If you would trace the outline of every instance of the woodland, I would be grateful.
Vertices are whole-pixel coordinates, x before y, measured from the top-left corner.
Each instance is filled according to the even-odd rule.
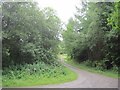
[[[43,9],[39,8],[37,3],[33,2],[3,2],[0,9],[2,9],[2,54],[2,86],[5,87],[28,86],[39,85],[50,84],[61,83],[71,81],[76,79],[77,75],[69,69],[60,63],[59,59],[60,55],[66,55],[68,59],[78,63],[79,65],[83,64],[86,66],[95,68],[96,70],[107,71],[111,70],[113,72],[118,73],[120,64],[120,2],[87,2],[83,1],[82,4],[82,8],[76,5],[76,12],[74,16],[70,18],[67,24],[65,24],[66,28],[63,28],[63,23],[57,15],[54,9],[47,7]],[[64,40],[60,40],[61,37]]]

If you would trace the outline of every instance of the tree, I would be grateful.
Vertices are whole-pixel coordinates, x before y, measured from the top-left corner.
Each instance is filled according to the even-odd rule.
[[[40,10],[37,6],[37,3],[31,2],[4,2],[2,8],[3,6],[2,30],[3,36],[2,40],[3,44],[2,52],[3,56],[3,67],[8,67],[9,65],[13,65],[27,63],[39,62],[39,61],[47,63],[51,63],[50,62],[55,60],[56,56],[57,47],[58,43],[58,33],[60,29],[60,25],[61,23],[59,19],[55,14],[52,9],[48,8],[44,10]],[[53,23],[50,23],[51,22]]]
[[[107,2],[86,2],[82,2],[83,6],[81,10],[78,6],[77,9],[76,7],[77,11],[75,15],[75,19],[72,22],[76,22],[77,23],[72,23],[69,20],[67,31],[65,31],[64,38],[64,39],[68,53],[72,58],[80,62],[87,61],[92,62],[88,64],[91,66],[97,67],[101,69],[110,69],[117,65],[118,67],[119,60],[118,62],[119,57],[118,53],[119,47],[118,49],[119,41],[119,29],[118,22],[117,20],[119,16],[118,12],[119,8],[119,3]],[[116,20],[117,22],[114,21]],[[75,32],[76,31],[78,32]]]

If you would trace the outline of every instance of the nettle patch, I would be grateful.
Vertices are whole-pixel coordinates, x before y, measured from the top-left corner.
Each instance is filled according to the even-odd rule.
[[[39,74],[39,77],[48,77],[46,78],[55,77],[59,77],[59,75],[65,75],[68,73],[66,72],[65,71],[62,65],[61,65],[57,62],[52,63],[51,65],[47,64],[46,64],[43,62],[38,62],[40,63],[27,64],[23,66],[23,65],[16,66],[10,67],[8,68],[10,69],[6,68],[3,72],[3,81],[4,81],[7,79],[5,78],[10,79],[14,79],[29,78],[26,76],[35,75],[36,76],[37,75],[38,76]]]
[[[2,73],[3,75],[2,84],[4,88],[4,86],[7,87],[13,87],[28,86],[41,85],[50,84],[54,84],[66,82],[71,81],[77,79],[77,74],[65,67],[57,62],[54,62],[50,64],[47,64],[43,62],[39,62],[39,63],[28,64],[16,66],[12,66],[8,68],[5,68]]]

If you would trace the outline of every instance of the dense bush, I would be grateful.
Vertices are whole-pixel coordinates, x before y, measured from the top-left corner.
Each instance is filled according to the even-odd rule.
[[[3,78],[4,76],[3,81],[7,79],[6,78],[12,79],[16,79],[27,78],[27,77],[25,77],[27,73],[28,76],[31,75],[39,75],[41,77],[42,76],[50,78],[48,77],[54,77],[52,76],[57,77],[57,74],[64,74],[67,72],[64,72],[62,66],[57,62],[52,62],[52,64],[47,64],[43,62],[39,62],[31,64],[19,65],[13,66],[9,66],[9,68],[5,68],[4,72],[3,73]],[[47,74],[49,75],[46,75]]]
[[[31,64],[18,65],[14,66],[10,66],[7,68],[5,68],[3,73],[2,80],[2,86],[5,87],[15,87],[32,86],[36,85],[40,86],[38,85],[48,84],[52,84],[66,82],[73,80],[77,78],[77,75],[73,72],[59,63],[55,61],[50,64],[47,64],[43,62],[39,62]]]
[[[53,62],[55,60],[57,52],[58,38],[59,32],[61,25],[61,23],[59,19],[55,14],[54,10],[53,10],[50,8],[46,8],[42,10],[39,9],[41,8],[38,8],[37,4],[33,2],[3,2],[2,6],[3,10],[2,23],[2,35],[3,33],[2,44],[3,44],[2,53],[3,57],[2,58],[2,62],[3,68],[6,67],[13,65],[21,64],[37,62],[41,61],[47,63]]]

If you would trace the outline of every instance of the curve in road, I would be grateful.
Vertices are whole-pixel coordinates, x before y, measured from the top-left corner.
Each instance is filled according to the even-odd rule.
[[[77,80],[74,80],[74,81],[61,84],[47,85],[37,86],[32,87],[34,88],[118,88],[118,79],[116,79],[108,77],[102,75],[96,74],[86,71],[79,69],[68,64],[64,62],[62,61],[64,60],[61,60],[64,65],[72,70],[78,74],[78,76]]]

